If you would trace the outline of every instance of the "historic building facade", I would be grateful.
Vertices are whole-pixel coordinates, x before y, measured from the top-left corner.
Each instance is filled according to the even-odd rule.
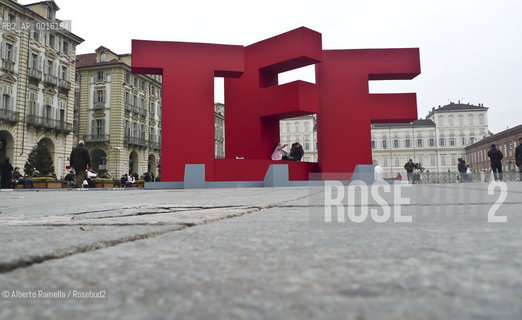
[[[382,167],[385,171],[386,177],[390,178],[395,177],[400,172],[404,177],[405,173],[404,164],[410,159],[417,163],[421,163],[423,167],[431,172],[440,172],[457,171],[457,158],[465,158],[466,152],[466,147],[490,135],[487,120],[487,108],[481,104],[477,105],[459,103],[451,103],[442,107],[434,108],[430,111],[426,118],[403,124],[373,124],[371,131],[372,155],[373,163]]]
[[[84,139],[91,155],[93,169],[103,175],[108,174],[114,178],[118,178],[124,174],[135,173],[140,175],[148,171],[157,177],[159,173],[158,166],[161,147],[161,125],[162,89],[161,76],[155,75],[135,75],[131,73],[131,54],[117,54],[102,46],[93,53],[78,55],[77,74],[76,72],[77,85],[75,89],[75,141]]]
[[[0,15],[3,26],[0,30],[1,46],[0,81],[1,98],[0,107],[0,161],[4,161],[5,157],[9,157],[14,167],[23,168],[29,153],[38,142],[42,142],[52,155],[56,174],[59,178],[64,175],[73,143],[73,115],[76,57],[76,46],[84,40],[63,28],[51,31],[48,25],[61,22],[55,18],[59,8],[54,1],[44,1],[26,5],[19,4],[15,1],[0,0]],[[30,27],[19,28],[26,23],[30,23]]]
[[[302,161],[311,162],[317,162],[318,160],[316,115],[310,115],[301,117],[285,119],[280,121],[280,140],[281,144],[286,144],[289,146],[283,150],[290,151],[290,147],[293,143],[298,142],[303,146],[304,153]]]
[[[517,171],[515,156],[515,149],[519,144],[519,138],[522,137],[522,125],[517,126],[490,136],[475,143],[465,148],[466,154],[466,161],[471,164],[473,171],[487,172],[491,169],[489,157],[486,155],[492,144],[495,144],[502,152],[505,158],[502,160],[503,172]]]

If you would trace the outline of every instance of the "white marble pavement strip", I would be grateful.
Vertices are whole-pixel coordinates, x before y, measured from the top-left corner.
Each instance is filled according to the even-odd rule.
[[[312,227],[303,208],[272,208],[236,218],[223,220],[120,245],[31,266],[0,275],[0,290],[14,291],[83,289],[90,288],[94,291],[105,290],[107,297],[99,299],[34,299],[0,298],[0,318],[135,319],[447,319],[521,319],[522,275],[522,252],[519,248],[522,232],[522,217],[512,204],[503,211],[509,218],[509,224],[488,224],[472,219],[455,223],[450,219],[435,223],[422,221],[411,224],[361,224],[356,227],[346,224],[339,228],[326,229]],[[458,214],[456,205],[448,214]],[[406,213],[415,216],[415,211],[406,209]]]

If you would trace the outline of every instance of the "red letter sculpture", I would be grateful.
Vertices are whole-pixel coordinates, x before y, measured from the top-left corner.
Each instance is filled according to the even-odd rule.
[[[205,164],[206,181],[235,181],[262,180],[269,165],[279,163],[289,164],[290,180],[308,180],[308,173],[351,173],[357,164],[371,164],[370,122],[409,122],[417,118],[416,94],[368,94],[368,80],[411,79],[420,73],[419,49],[341,50],[321,50],[321,34],[303,27],[245,47],[239,46],[133,40],[132,48],[132,70],[136,73],[163,74],[162,155],[162,181],[183,181],[185,164]],[[279,119],[318,113],[319,164],[290,161],[270,161],[273,146],[279,141]],[[225,77],[225,141],[226,159],[214,159],[214,133],[213,76]],[[299,81],[278,86],[278,73],[312,64],[316,64],[316,84]],[[246,160],[235,160],[241,156]]]

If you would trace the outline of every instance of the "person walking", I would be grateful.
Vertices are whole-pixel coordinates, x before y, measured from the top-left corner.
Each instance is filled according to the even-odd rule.
[[[502,164],[501,160],[503,159],[503,153],[497,148],[495,144],[492,144],[490,149],[487,154],[490,159],[491,167],[494,176],[494,180],[497,181],[499,180],[502,181]],[[498,175],[497,177],[497,173],[498,171]]]
[[[91,166],[91,162],[90,157],[88,150],[85,146],[84,140],[80,140],[77,145],[72,151],[70,155],[70,163],[71,167],[75,169],[75,184],[77,188],[83,186],[83,182],[86,177],[86,172],[87,168]]]
[[[413,162],[412,158],[411,160],[410,158],[409,160],[404,166],[407,172],[407,178],[410,183],[414,182],[413,181],[413,170],[418,167]]]
[[[466,182],[469,180],[468,171],[469,166],[466,163],[464,159],[460,158],[458,158],[458,167],[459,177],[460,182]]]
[[[516,164],[519,168],[519,178],[521,182],[522,180],[522,137],[520,137],[519,140],[519,145],[516,147],[515,152],[515,158]]]
[[[9,189],[13,188],[13,183],[12,174],[13,168],[10,162],[8,157],[6,157],[4,163],[1,164],[0,169],[0,173],[1,177],[0,178],[0,187],[3,188]]]

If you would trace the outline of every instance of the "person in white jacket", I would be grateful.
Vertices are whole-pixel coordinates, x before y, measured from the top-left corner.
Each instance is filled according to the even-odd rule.
[[[272,160],[282,160],[284,151],[281,150],[287,146],[287,144],[281,145],[281,143],[278,143],[275,147],[271,157]]]

